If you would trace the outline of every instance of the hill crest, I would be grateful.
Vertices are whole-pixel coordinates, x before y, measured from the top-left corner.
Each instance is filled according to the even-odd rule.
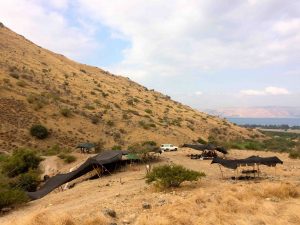
[[[42,48],[12,31],[4,26],[0,26],[0,107],[1,111],[0,122],[0,143],[1,149],[9,151],[18,147],[49,148],[56,145],[66,148],[72,148],[81,142],[101,142],[107,148],[117,145],[125,147],[138,142],[152,140],[158,143],[169,143],[180,144],[201,138],[207,140],[210,135],[222,139],[248,138],[259,133],[236,126],[227,121],[195,110],[190,107],[174,101],[168,96],[142,86],[125,77],[117,76],[96,67],[77,63],[63,56]],[[50,137],[44,140],[38,140],[30,136],[29,129],[33,124],[42,124],[49,128],[51,133]]]

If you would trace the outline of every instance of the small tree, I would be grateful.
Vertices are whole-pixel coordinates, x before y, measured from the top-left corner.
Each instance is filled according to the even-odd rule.
[[[26,173],[30,170],[34,170],[38,168],[39,164],[42,160],[42,158],[37,155],[34,151],[27,149],[20,149],[15,151],[14,151],[13,155],[8,158],[3,164],[2,169],[5,174],[10,177],[14,177],[20,175],[18,174]]]
[[[205,173],[201,172],[199,172],[187,169],[180,165],[161,165],[163,166],[158,166],[153,168],[151,172],[147,174],[146,178],[146,182],[149,183],[156,182],[156,185],[161,188],[179,187],[182,182],[187,181],[196,181],[200,178],[205,176]]]
[[[39,139],[44,139],[48,137],[49,133],[46,127],[42,125],[38,124],[39,125],[33,125],[30,130],[31,135]]]

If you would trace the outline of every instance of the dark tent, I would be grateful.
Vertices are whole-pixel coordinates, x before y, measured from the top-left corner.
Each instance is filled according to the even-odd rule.
[[[58,174],[55,176],[50,178],[40,189],[35,192],[27,192],[28,197],[33,200],[41,198],[49,193],[56,188],[81,176],[91,171],[96,167],[101,166],[107,166],[111,164],[115,164],[116,163],[122,159],[122,151],[106,151],[102,153],[88,159],[79,167],[75,170],[69,173],[63,174]]]
[[[272,157],[266,157],[253,156],[243,159],[236,159],[232,160],[219,158],[218,157],[213,159],[211,163],[212,164],[217,163],[227,168],[234,169],[235,169],[239,166],[252,166],[256,164],[257,165],[276,166],[276,164],[280,164],[284,163],[277,157],[276,156]]]
[[[96,146],[94,145],[96,144],[90,143],[80,143],[82,144],[78,144],[76,148],[81,148],[90,149]]]
[[[207,150],[215,150],[220,152],[224,154],[226,154],[229,152],[223,147],[217,147],[212,144],[185,144],[181,147],[186,147],[193,148],[193,149],[202,151]]]

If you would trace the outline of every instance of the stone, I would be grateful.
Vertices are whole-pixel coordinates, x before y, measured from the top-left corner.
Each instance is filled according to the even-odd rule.
[[[112,209],[106,208],[108,209],[104,209],[104,211],[103,211],[105,215],[107,215],[113,218],[117,217],[116,216],[116,211]]]
[[[130,221],[126,219],[123,219],[122,222],[124,224],[130,224]]]
[[[6,208],[2,208],[1,211],[4,213],[8,212],[12,210],[12,208],[8,207],[4,207]]]
[[[151,205],[149,203],[145,202],[142,204],[143,209],[150,209],[151,207]]]

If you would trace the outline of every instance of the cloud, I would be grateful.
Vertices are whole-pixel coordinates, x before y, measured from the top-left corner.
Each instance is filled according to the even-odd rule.
[[[184,74],[197,75],[204,71],[219,71],[225,69],[240,69],[259,68],[270,65],[283,65],[287,63],[296,63],[300,56],[300,29],[295,29],[298,25],[300,2],[295,0],[291,0],[288,5],[283,1],[275,0],[257,1],[253,0],[247,1],[236,0],[233,5],[226,1],[217,1],[207,0],[186,2],[182,0],[148,1],[142,1],[134,0],[125,2],[120,0],[110,1],[86,0],[79,0],[80,8],[96,23],[103,24],[111,29],[112,37],[126,39],[131,43],[130,47],[123,50],[123,60],[111,69],[119,73],[125,72],[134,77],[135,73],[137,77],[152,76],[183,76]],[[293,31],[293,36],[281,35]],[[286,18],[283,22],[281,18]],[[144,71],[142,75],[139,71]]]
[[[271,86],[269,87],[264,88],[264,90],[255,90],[251,89],[243,90],[240,91],[240,94],[250,96],[255,96],[272,95],[286,95],[291,93],[286,89],[284,88],[274,87]]]
[[[95,49],[98,45],[91,31],[75,21],[69,21],[65,14],[65,11],[70,1],[66,0],[58,1],[58,0],[46,2],[41,0],[29,0],[27,1],[12,0],[8,1],[0,1],[0,18],[3,23],[14,31],[24,36],[37,44],[56,52],[61,53],[67,56],[78,60],[82,60]]]
[[[200,91],[196,91],[195,94],[195,95],[200,96],[204,93]]]

